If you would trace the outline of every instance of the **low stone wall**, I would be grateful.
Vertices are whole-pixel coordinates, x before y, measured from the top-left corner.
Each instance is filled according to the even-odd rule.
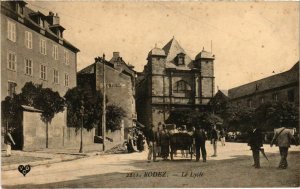
[[[59,148],[72,147],[76,147],[80,145],[80,129],[76,133],[76,128],[70,128],[66,126],[66,111],[65,111],[55,115],[55,116],[52,120],[48,125],[48,148]],[[43,122],[40,117],[41,113],[33,112],[23,111],[23,150],[27,151],[28,150],[33,150],[42,149],[46,148],[46,135],[47,129],[46,123]],[[94,133],[95,133],[94,129],[88,131],[83,128],[83,143],[88,145],[94,143]]]

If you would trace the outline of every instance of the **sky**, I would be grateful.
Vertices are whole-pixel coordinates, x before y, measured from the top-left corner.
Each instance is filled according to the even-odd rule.
[[[234,87],[288,70],[299,60],[299,2],[185,2],[175,1],[171,2],[131,1],[124,2],[118,1],[27,1],[29,7],[47,14],[51,11],[59,14],[61,25],[66,28],[64,37],[79,49],[77,67],[78,71],[95,62],[94,58],[105,53],[106,59],[110,59],[115,51],[119,52],[125,61],[135,66],[135,71],[142,71],[145,64],[148,52],[156,45],[161,48],[174,37],[193,60],[203,47],[207,51],[211,51],[216,56],[214,69],[215,73],[215,84],[216,88],[227,90]]]

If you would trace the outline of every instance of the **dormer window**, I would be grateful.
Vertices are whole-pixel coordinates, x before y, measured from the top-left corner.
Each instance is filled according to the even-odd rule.
[[[24,8],[27,3],[25,1],[19,0],[17,1],[10,1],[14,4],[12,5],[15,6],[15,10],[17,13],[19,15],[23,17],[24,15]]]
[[[184,65],[185,63],[185,54],[183,53],[179,53],[176,58],[177,61],[177,65]]]
[[[38,19],[38,23],[41,28],[44,28],[44,22],[42,18],[40,16]]]
[[[23,15],[24,13],[24,9],[23,5],[19,4],[21,3],[16,3],[16,10],[19,15]]]
[[[34,23],[36,23],[41,27],[39,28],[43,28],[44,30],[45,26],[45,22],[44,24],[45,19],[45,15],[42,13],[38,11],[38,12],[31,13],[29,16],[32,17],[30,18],[36,22]]]
[[[62,38],[62,35],[60,34],[62,34],[60,30],[58,28],[57,32],[57,36],[60,38]]]

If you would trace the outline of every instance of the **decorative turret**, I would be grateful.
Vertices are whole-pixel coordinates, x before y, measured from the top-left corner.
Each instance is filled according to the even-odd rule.
[[[195,61],[199,60],[200,59],[210,59],[214,60],[215,59],[215,55],[214,55],[210,52],[205,51],[204,48],[204,46],[202,50],[199,54],[197,54],[196,58],[195,56]]]
[[[165,51],[162,49],[155,46],[156,47],[152,49],[148,54],[148,58],[147,59],[149,59],[149,57],[153,56],[157,56],[166,57]]]
[[[164,50],[160,48],[158,48],[155,44],[155,48],[152,49],[148,54],[147,60],[148,60],[149,67],[152,73],[162,74],[164,72],[165,64],[166,54]]]

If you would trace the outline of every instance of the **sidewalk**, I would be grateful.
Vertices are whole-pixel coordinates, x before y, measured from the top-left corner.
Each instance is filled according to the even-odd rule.
[[[6,152],[2,150],[1,157],[1,167],[2,171],[17,169],[19,165],[23,164],[24,165],[28,164],[31,166],[36,166],[40,165],[51,164],[65,161],[69,161],[85,157],[103,154],[102,148],[102,144],[94,144],[92,145],[87,145],[83,146],[83,153],[79,153],[79,147],[75,148],[74,147],[70,148],[52,149],[46,149],[34,151],[24,151],[12,150],[12,156],[8,157],[6,157]]]

